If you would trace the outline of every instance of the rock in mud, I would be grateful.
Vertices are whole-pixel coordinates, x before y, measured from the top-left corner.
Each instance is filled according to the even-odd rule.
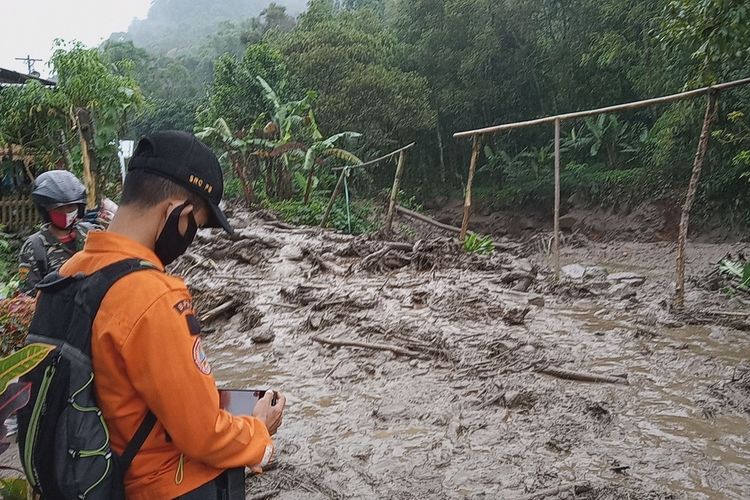
[[[585,268],[584,277],[585,279],[589,279],[606,278],[609,273],[605,268],[598,266],[590,266]]]
[[[280,250],[279,254],[282,259],[293,261],[299,261],[303,260],[304,256],[303,249],[296,245],[286,245]]]
[[[262,329],[252,333],[251,339],[256,343],[259,344],[269,343],[273,341],[275,337],[274,332],[269,328],[265,329]]]
[[[610,281],[624,283],[635,286],[639,286],[645,283],[646,278],[643,276],[636,273],[628,272],[621,272],[617,273],[609,274],[607,278],[609,282]]]
[[[559,220],[560,229],[564,231],[568,231],[572,230],[575,225],[577,224],[578,220],[577,218],[571,215],[561,216]]]
[[[572,279],[582,279],[586,272],[586,267],[579,264],[571,264],[565,266],[561,268],[562,275]]]
[[[609,287],[608,294],[617,299],[624,300],[632,298],[636,296],[636,292],[631,284],[627,283],[617,283]]]

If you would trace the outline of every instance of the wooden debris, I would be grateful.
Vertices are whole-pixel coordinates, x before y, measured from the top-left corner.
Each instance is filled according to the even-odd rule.
[[[433,219],[429,217],[407,209],[401,206],[397,205],[396,207],[396,211],[403,215],[407,216],[420,221],[447,231],[455,233],[460,233],[461,229],[457,227],[444,224]]]
[[[342,347],[356,347],[368,349],[394,352],[392,353],[411,357],[419,357],[420,353],[396,346],[385,344],[378,344],[355,341],[328,339],[317,335],[310,338],[314,341],[328,345]]]
[[[563,493],[572,493],[575,495],[581,494],[592,490],[592,486],[588,483],[583,482],[577,483],[563,485],[556,487],[539,490],[533,493],[517,497],[516,500],[531,500],[548,497],[557,496]]]
[[[547,367],[537,371],[558,378],[575,381],[597,383],[608,383],[629,385],[628,378],[586,373],[576,372],[555,367]]]
[[[275,496],[281,492],[279,488],[259,493],[246,497],[246,500],[264,500]]]
[[[211,310],[200,316],[200,320],[202,323],[206,323],[210,322],[223,314],[227,314],[232,312],[236,309],[238,305],[236,300],[230,299],[229,301],[225,302]]]

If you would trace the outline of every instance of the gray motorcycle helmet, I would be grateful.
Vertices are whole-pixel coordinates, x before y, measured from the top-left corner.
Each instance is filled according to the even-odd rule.
[[[86,198],[86,191],[84,186],[76,176],[69,172],[64,170],[52,170],[41,174],[35,180],[33,184],[33,189],[31,194],[32,200],[44,221],[50,222],[49,210],[62,206],[70,204],[77,204],[79,207],[79,217],[83,217],[85,212]]]

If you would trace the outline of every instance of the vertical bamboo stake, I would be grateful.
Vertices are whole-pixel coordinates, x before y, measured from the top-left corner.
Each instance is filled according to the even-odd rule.
[[[685,252],[688,233],[689,217],[694,200],[701,174],[702,167],[709,141],[711,126],[717,115],[718,91],[709,91],[706,111],[695,157],[690,181],[685,201],[682,210],[679,228],[676,267],[676,293],[674,305],[679,308],[684,307],[685,277]]]
[[[463,218],[460,236],[460,241],[465,241],[466,236],[468,229],[469,221],[471,213],[472,199],[472,185],[480,150],[481,138],[480,134],[473,137],[472,151],[468,177],[466,186]]]
[[[391,193],[389,206],[386,218],[385,229],[386,234],[390,234],[392,229],[392,224],[399,191],[400,182],[403,172],[405,164],[405,156],[406,152],[402,150],[399,155],[398,165],[396,171]]]
[[[341,174],[336,185],[332,194],[328,205],[322,219],[321,224],[321,228],[325,228],[327,224],[332,208],[339,193],[343,184],[347,169],[342,169]]]
[[[311,165],[306,184],[304,195],[303,204],[308,206],[310,197],[312,190],[312,186],[314,178],[315,167],[315,163],[315,162]]]
[[[554,218],[554,254],[555,278],[559,280],[560,274],[560,245],[559,230],[560,208],[560,134],[561,122],[558,117],[555,121],[555,195]]]

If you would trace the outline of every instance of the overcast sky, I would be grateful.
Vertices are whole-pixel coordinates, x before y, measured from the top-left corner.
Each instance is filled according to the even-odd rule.
[[[51,55],[53,42],[57,37],[66,40],[78,40],[89,46],[96,46],[113,32],[126,31],[133,18],[144,19],[147,13],[151,0],[0,0],[0,67],[26,73],[26,64],[14,58],[29,55],[33,58],[43,59],[42,63],[36,63],[36,68],[44,77],[49,75],[47,64]]]

